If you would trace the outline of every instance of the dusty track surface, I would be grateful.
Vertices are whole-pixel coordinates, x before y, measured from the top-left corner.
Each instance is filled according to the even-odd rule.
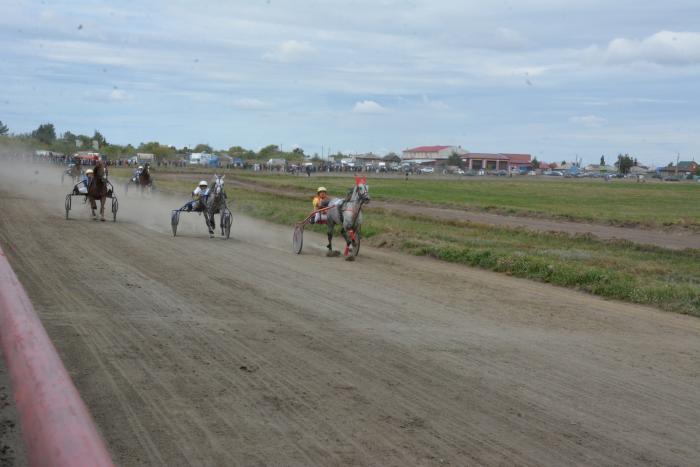
[[[533,217],[514,216],[447,208],[405,203],[394,201],[375,201],[366,209],[378,208],[410,214],[431,217],[438,219],[456,221],[463,221],[508,228],[519,228],[542,232],[563,232],[574,235],[590,234],[602,240],[627,240],[635,243],[653,245],[669,249],[680,250],[689,248],[700,249],[700,233],[692,231],[677,229],[659,230],[653,229],[609,226],[587,223],[550,220]],[[284,194],[290,196],[299,196],[299,192],[294,190],[285,190],[247,181],[235,180],[233,184],[243,188],[266,192]]]
[[[22,444],[19,426],[17,422],[17,416],[10,386],[9,376],[4,365],[2,351],[0,348],[0,467],[18,467],[26,465],[26,461]]]
[[[88,221],[87,211],[75,202],[71,220],[64,220],[62,189],[49,184],[14,187],[0,175],[0,242],[31,298],[119,465],[550,465],[593,464],[620,465],[698,465],[700,457],[700,319],[600,299],[563,289],[458,266],[364,248],[355,264],[322,256],[322,239],[306,234],[303,256],[290,253],[291,230],[236,216],[230,241],[207,238],[201,217],[182,215],[181,236],[170,236],[169,209],[183,204],[181,199],[122,197],[118,223]]]

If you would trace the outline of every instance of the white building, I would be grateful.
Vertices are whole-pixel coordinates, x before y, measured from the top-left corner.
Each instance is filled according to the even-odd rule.
[[[212,155],[205,152],[199,153],[191,153],[189,156],[189,161],[190,165],[208,165],[212,157]]]

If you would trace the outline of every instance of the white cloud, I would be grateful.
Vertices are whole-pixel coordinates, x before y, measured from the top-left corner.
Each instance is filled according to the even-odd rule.
[[[588,127],[600,127],[608,121],[606,119],[593,115],[585,115],[583,116],[574,116],[569,119],[570,122],[575,124],[582,125]]]
[[[353,109],[353,113],[368,114],[379,114],[384,113],[388,110],[376,102],[371,100],[364,100],[356,103]]]
[[[91,101],[102,102],[110,102],[129,101],[133,99],[132,95],[122,90],[114,87],[111,91],[103,90],[91,90],[87,91],[83,94],[84,98]]]
[[[601,51],[594,47],[589,51],[595,55],[600,51],[602,60],[608,64],[625,64],[637,62],[645,62],[669,66],[679,66],[700,64],[700,33],[688,32],[661,31],[641,40],[622,38],[617,38],[611,41],[606,48]]]
[[[264,60],[276,61],[284,63],[288,63],[302,61],[306,60],[314,56],[316,52],[315,48],[308,43],[294,40],[287,40],[282,43],[274,50],[263,55]]]
[[[242,110],[257,110],[269,108],[269,104],[261,100],[253,98],[237,98],[232,103],[233,107]]]
[[[496,34],[492,44],[492,48],[515,49],[523,48],[531,44],[519,31],[504,27],[500,27],[496,29]]]
[[[423,94],[422,96],[422,100],[425,105],[430,108],[436,110],[449,110],[449,106],[444,102],[443,101],[430,99],[427,95]]]
[[[109,97],[109,99],[115,101],[120,101],[131,100],[133,97],[124,91],[120,89],[114,89],[110,92]]]

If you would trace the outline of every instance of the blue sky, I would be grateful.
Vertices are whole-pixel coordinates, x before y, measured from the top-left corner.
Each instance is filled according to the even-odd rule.
[[[420,145],[454,144],[475,152],[528,152],[545,161],[571,160],[577,155],[588,163],[625,151],[648,163],[665,164],[677,157],[700,160],[700,4],[697,0],[660,2],[576,0],[465,1],[321,0],[87,2],[81,1],[11,1],[3,1],[0,23],[0,117],[14,132],[30,131],[43,122],[53,122],[59,131],[89,133],[98,128],[110,141],[123,144],[155,140],[180,147],[205,142],[222,149],[234,145],[257,149],[268,144],[302,148],[308,153],[327,151],[386,153]]]

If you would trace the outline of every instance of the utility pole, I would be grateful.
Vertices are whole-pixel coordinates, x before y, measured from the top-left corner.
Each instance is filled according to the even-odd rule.
[[[677,158],[675,170],[675,175],[677,176],[678,174],[678,170],[679,160],[680,156],[678,151],[677,153]]]

